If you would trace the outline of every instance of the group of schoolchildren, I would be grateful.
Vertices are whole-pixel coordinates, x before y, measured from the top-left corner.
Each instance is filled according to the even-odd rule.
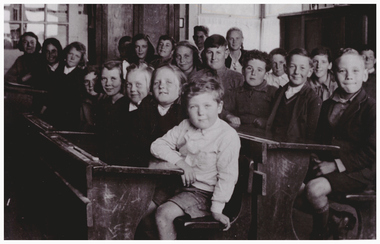
[[[210,215],[225,225],[225,230],[230,229],[230,220],[222,211],[232,195],[238,176],[238,164],[240,140],[234,128],[244,125],[253,126],[263,130],[269,135],[283,139],[310,139],[320,143],[341,146],[339,151],[316,155],[312,154],[309,173],[300,191],[300,195],[313,210],[313,226],[312,239],[328,239],[331,215],[328,199],[330,193],[345,193],[360,192],[375,183],[376,136],[375,81],[375,52],[367,47],[359,54],[355,49],[345,48],[334,60],[329,49],[324,47],[312,49],[311,56],[304,48],[297,48],[288,52],[281,48],[277,48],[268,53],[257,50],[243,50],[243,31],[235,27],[228,31],[226,37],[216,34],[209,36],[207,26],[195,26],[193,38],[195,45],[188,40],[177,42],[166,34],[159,38],[156,55],[148,35],[143,34],[121,38],[119,42],[120,59],[105,62],[100,68],[86,65],[85,46],[78,42],[71,43],[63,50],[58,40],[54,38],[45,39],[41,54],[37,36],[28,31],[20,39],[20,50],[24,52],[5,75],[5,81],[22,83],[48,90],[48,95],[35,98],[36,111],[59,128],[93,131],[99,136],[100,156],[106,163],[133,166],[148,166],[151,155],[183,169],[182,184],[164,182],[158,187],[145,219],[153,213],[159,239],[175,239],[177,235],[173,221],[177,216],[188,215],[192,218]],[[354,221],[352,216],[341,214],[342,221]]]

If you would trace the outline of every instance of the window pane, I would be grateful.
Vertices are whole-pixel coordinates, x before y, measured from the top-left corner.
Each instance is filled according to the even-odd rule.
[[[26,25],[26,32],[32,32],[38,36],[38,40],[40,43],[41,44],[43,42],[44,38],[44,25],[42,24],[31,24],[29,23],[24,25]]]
[[[229,15],[248,16],[255,16],[255,8],[258,8],[258,5],[252,4],[202,4],[201,7],[201,13],[204,14],[220,14]]]
[[[47,21],[52,22],[67,22],[68,8],[66,4],[48,4],[47,7]]]
[[[33,22],[44,21],[44,4],[25,4],[25,21],[29,21]]]
[[[19,24],[15,24],[5,23],[4,26],[4,48],[6,49],[13,48],[13,49],[18,47],[16,47],[19,41],[20,36],[21,36],[20,32],[21,28],[20,29],[21,25]]]
[[[4,5],[4,19],[5,21],[16,20],[16,21],[21,20],[21,4],[6,4],[8,5]]]
[[[63,25],[47,25],[47,30],[46,37],[48,38],[53,37],[59,40],[63,48],[67,45],[67,26]]]
[[[9,5],[5,5],[4,8],[4,21],[10,21],[11,11],[10,5],[8,4]]]

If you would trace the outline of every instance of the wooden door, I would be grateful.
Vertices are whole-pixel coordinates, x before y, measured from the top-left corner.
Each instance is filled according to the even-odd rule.
[[[106,60],[119,57],[118,48],[118,42],[121,37],[127,35],[132,37],[139,33],[143,33],[149,35],[153,46],[156,47],[158,40],[161,35],[168,34],[178,41],[179,39],[179,4],[99,4],[91,7],[92,15],[93,20],[89,21],[89,34],[92,33],[91,38],[89,35],[89,55],[92,59],[90,63],[102,64]]]

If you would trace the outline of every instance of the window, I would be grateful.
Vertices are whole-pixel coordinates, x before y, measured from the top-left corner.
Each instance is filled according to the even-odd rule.
[[[4,49],[16,49],[21,35],[26,32],[34,32],[38,37],[41,45],[46,38],[53,37],[58,39],[64,48],[68,42],[68,28],[69,24],[68,19],[68,4],[4,4]]]

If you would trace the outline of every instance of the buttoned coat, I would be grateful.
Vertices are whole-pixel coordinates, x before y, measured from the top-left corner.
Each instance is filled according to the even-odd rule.
[[[331,99],[326,100],[322,106],[316,134],[316,140],[321,143],[326,144],[331,144],[340,146],[340,150],[332,153],[328,153],[330,158],[324,160],[340,159],[345,167],[348,176],[361,182],[367,184],[374,184],[376,173],[376,104],[374,99],[370,98],[363,89],[352,101],[340,118],[335,127],[331,126],[328,120],[329,113],[336,102]]]
[[[297,97],[295,103],[288,129],[287,130],[286,137],[290,139],[313,139],[317,125],[320,111],[322,103],[321,99],[320,99],[307,82],[306,82],[299,92]],[[280,104],[285,95],[286,90],[288,89],[289,83],[282,87],[277,90],[272,108],[271,113],[268,118],[267,122],[266,131],[270,133],[272,129],[273,123],[278,110]]]

